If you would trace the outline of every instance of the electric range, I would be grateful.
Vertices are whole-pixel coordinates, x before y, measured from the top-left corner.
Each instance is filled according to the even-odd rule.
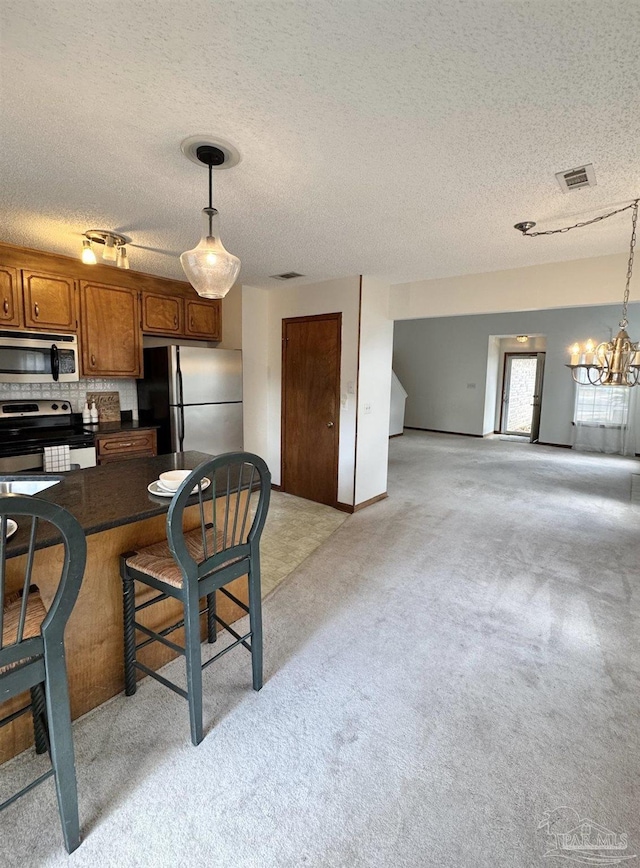
[[[74,414],[68,401],[31,401],[19,400],[0,402],[0,473],[11,473],[23,470],[41,470],[43,466],[43,455],[44,447],[68,444],[71,450],[71,462],[82,467],[95,466],[94,434],[84,427],[79,414]]]

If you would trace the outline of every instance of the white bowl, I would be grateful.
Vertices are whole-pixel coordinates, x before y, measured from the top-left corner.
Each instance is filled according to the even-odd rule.
[[[159,479],[164,487],[171,491],[177,491],[177,490],[185,479],[191,474],[192,470],[172,470],[160,474]]]

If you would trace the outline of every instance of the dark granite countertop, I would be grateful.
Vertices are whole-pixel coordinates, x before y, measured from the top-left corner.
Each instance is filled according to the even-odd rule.
[[[140,458],[57,474],[41,474],[64,477],[61,482],[41,492],[38,496],[64,507],[76,517],[87,535],[92,534],[166,513],[172,498],[151,495],[147,490],[147,486],[159,477],[160,473],[173,469],[192,469],[214,456],[196,451],[190,451],[147,458]],[[29,519],[20,521],[18,516],[19,527],[7,544],[7,557],[13,557],[27,552]],[[37,548],[43,548],[60,542],[50,525],[43,524],[37,540]]]
[[[139,430],[159,429],[160,424],[148,424],[142,423],[136,420],[130,420],[128,421],[104,422],[92,425],[83,423],[83,427],[85,431],[98,435],[125,432]]]

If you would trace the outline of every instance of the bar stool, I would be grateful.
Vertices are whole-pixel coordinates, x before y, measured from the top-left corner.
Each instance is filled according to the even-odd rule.
[[[52,768],[0,804],[1,811],[49,777],[54,776],[65,847],[70,854],[80,845],[80,837],[77,792],[69,699],[63,640],[65,627],[76,601],[84,573],[86,558],[86,542],[84,532],[75,518],[63,508],[36,497],[2,493],[0,497],[0,594],[3,604],[0,620],[0,703],[29,690],[32,699],[25,706],[0,720],[0,727],[8,724],[24,713],[32,712],[37,753],[49,751]],[[31,583],[38,524],[40,520],[48,522],[58,530],[64,547],[64,564],[55,596],[48,613],[42,603],[37,586]],[[24,580],[21,587],[9,595],[5,593],[8,516],[31,518],[28,549],[26,554]]]
[[[136,693],[136,669],[147,674],[188,700],[192,744],[198,745],[203,737],[202,702],[202,669],[239,644],[251,652],[253,688],[260,691],[263,681],[263,656],[259,545],[269,505],[271,477],[265,461],[250,453],[227,453],[202,463],[181,484],[171,502],[166,521],[167,540],[121,556],[121,572],[123,583],[125,689],[126,696]],[[187,691],[139,661],[137,651],[155,641],[160,642],[186,658]],[[180,600],[184,610],[183,619],[158,632],[136,621],[137,612],[169,597]],[[218,616],[216,609],[217,590],[249,614],[249,632],[242,636]],[[202,664],[199,616],[205,613],[207,617],[207,636],[210,643],[216,642],[216,624],[220,624],[236,640]],[[246,574],[248,578],[248,607],[224,586]],[[189,532],[182,530],[185,507],[199,505],[200,526]],[[158,590],[158,595],[138,605],[135,601],[134,580]],[[185,647],[180,646],[167,638],[170,632],[184,626]],[[210,501],[212,512],[208,522],[205,508]],[[136,630],[146,637],[136,644]],[[204,597],[207,605],[200,611],[200,601]]]

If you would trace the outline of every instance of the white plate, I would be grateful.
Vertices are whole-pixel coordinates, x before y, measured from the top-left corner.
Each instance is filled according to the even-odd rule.
[[[148,485],[148,492],[156,496],[167,497],[173,497],[176,493],[176,491],[170,491],[161,486],[160,480],[156,480]],[[201,489],[204,490],[210,485],[210,480],[204,476],[201,482]],[[192,494],[197,494],[198,487],[196,485],[192,491]]]
[[[7,526],[6,539],[10,538],[16,531],[18,527],[17,523],[13,520],[11,518],[7,518]]]

